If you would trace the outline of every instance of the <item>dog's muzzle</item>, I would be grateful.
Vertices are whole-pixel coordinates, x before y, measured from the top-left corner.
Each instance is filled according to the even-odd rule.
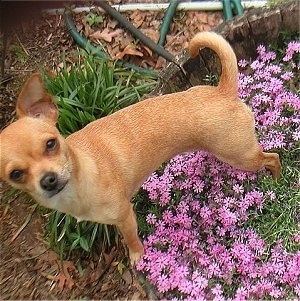
[[[52,172],[49,172],[45,174],[40,181],[40,185],[42,189],[46,192],[47,192],[47,196],[50,198],[62,191],[66,185],[68,181],[69,180],[59,178],[59,177],[56,173]]]

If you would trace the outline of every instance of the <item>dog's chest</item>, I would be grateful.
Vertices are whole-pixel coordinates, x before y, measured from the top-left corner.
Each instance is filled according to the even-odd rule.
[[[106,224],[114,224],[118,213],[118,210],[113,204],[110,200],[105,200],[100,197],[102,196],[91,188],[83,193],[78,194],[72,189],[68,188],[62,193],[58,195],[51,201],[52,205],[47,204],[47,208],[48,207],[52,208],[70,215],[76,218],[78,222],[85,221],[89,221]]]

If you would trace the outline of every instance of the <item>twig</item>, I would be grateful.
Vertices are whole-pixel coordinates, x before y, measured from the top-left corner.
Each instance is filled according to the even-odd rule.
[[[12,76],[5,76],[7,77],[3,77],[0,81],[0,86],[1,86],[14,79],[13,78]],[[3,69],[6,70],[8,69]]]
[[[22,225],[15,234],[12,238],[10,242],[12,243],[19,235],[29,223],[34,212],[37,207],[37,204],[36,204],[31,207],[33,208],[26,218],[23,224]]]
[[[4,29],[3,38],[3,45],[1,54],[2,58],[1,63],[1,76],[3,79],[4,75],[5,61],[6,52],[7,48],[7,34],[5,30]]]
[[[15,34],[17,39],[23,50],[26,54],[28,56],[29,56],[29,52],[28,51],[23,44],[19,38],[17,34]]]
[[[0,285],[4,284],[4,283],[10,279],[10,278],[14,276],[12,273],[11,275],[3,279],[0,283]]]
[[[18,73],[21,72],[30,72],[31,73],[35,71],[35,69],[5,69],[5,71],[14,72]]]

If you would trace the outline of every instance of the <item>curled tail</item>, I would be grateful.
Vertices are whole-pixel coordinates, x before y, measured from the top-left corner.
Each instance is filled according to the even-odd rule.
[[[200,49],[207,47],[211,49],[216,52],[220,59],[222,68],[222,74],[221,74],[218,87],[219,87],[221,91],[236,96],[238,91],[238,70],[236,57],[234,52],[230,45],[222,36],[217,34],[213,32],[200,32],[193,37],[189,44],[189,53],[192,58],[197,56]]]

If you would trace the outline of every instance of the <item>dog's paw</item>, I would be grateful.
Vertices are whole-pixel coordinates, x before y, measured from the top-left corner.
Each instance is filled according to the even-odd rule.
[[[135,266],[136,264],[141,258],[144,254],[144,250],[142,246],[138,249],[140,250],[134,250],[136,251],[129,250],[129,254],[130,260],[132,266]]]

